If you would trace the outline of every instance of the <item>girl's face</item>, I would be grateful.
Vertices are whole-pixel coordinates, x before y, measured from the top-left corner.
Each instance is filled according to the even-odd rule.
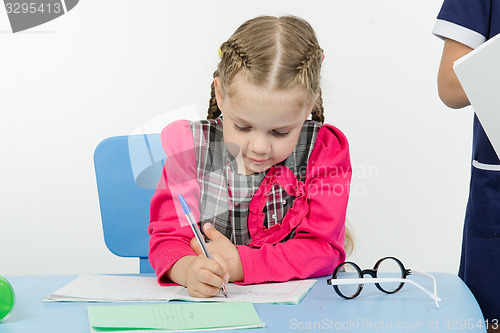
[[[293,151],[297,143],[303,123],[309,117],[315,101],[309,97],[305,88],[297,87],[287,90],[279,90],[256,86],[250,83],[240,71],[236,76],[228,92],[222,90],[219,77],[215,79],[215,91],[218,105],[223,114],[223,130],[224,140],[229,151],[238,161],[238,173],[250,174],[264,171],[287,158]]]

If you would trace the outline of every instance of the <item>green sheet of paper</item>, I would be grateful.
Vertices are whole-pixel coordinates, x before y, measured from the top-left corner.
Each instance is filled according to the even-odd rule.
[[[182,303],[160,304],[122,305],[98,306],[89,306],[88,311],[91,330],[102,332],[111,331],[147,329],[152,330],[198,330],[220,328],[243,328],[264,327],[265,325],[259,317],[252,303],[248,302],[215,303]]]

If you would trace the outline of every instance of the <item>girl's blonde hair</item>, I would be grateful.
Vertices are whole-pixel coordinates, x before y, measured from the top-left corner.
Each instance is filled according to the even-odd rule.
[[[320,72],[323,59],[323,51],[318,42],[315,32],[309,23],[302,19],[294,16],[273,17],[269,16],[260,16],[244,22],[220,48],[219,52],[221,59],[216,70],[213,75],[214,79],[219,77],[223,92],[227,92],[236,75],[241,71],[249,82],[259,87],[266,86],[278,89],[289,89],[299,86],[306,89],[311,101],[318,95],[311,113],[311,119],[324,124],[324,111],[320,85]],[[207,119],[215,119],[221,115],[221,111],[218,107],[215,92],[215,85],[212,81]],[[353,239],[348,227],[346,227],[345,238],[346,255],[351,254],[353,247]]]
[[[324,113],[320,87],[320,72],[323,55],[323,51],[320,47],[313,29],[305,20],[292,16],[275,17],[269,16],[260,16],[247,21],[240,26],[227,41],[221,45],[220,52],[222,56],[217,69],[213,74],[214,78],[219,77],[223,91],[227,91],[236,75],[241,71],[249,82],[257,86],[269,85],[270,88],[287,89],[299,86],[305,87],[311,98],[320,93],[312,111],[312,119],[324,123]],[[207,119],[217,118],[221,113],[216,102],[214,82],[212,83],[208,114]]]

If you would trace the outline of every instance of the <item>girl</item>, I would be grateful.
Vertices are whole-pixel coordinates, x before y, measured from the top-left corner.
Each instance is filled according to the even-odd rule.
[[[148,231],[151,236],[149,259],[162,285],[174,282],[186,286],[191,296],[208,297],[218,294],[222,285],[230,281],[248,284],[323,276],[332,273],[335,267],[345,259],[345,219],[351,173],[347,139],[339,130],[330,125],[322,125],[324,120],[320,85],[320,71],[323,55],[312,27],[302,19],[295,17],[264,17],[255,18],[243,23],[219,50],[221,60],[215,72],[207,120],[198,122],[176,121],[162,130],[162,143],[168,157],[159,183],[151,203],[151,219]],[[202,256],[177,199],[179,194],[183,194],[195,217],[200,222],[214,260]]]

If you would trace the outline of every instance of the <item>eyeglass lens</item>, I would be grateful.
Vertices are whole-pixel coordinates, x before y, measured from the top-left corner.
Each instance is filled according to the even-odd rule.
[[[361,272],[359,268],[350,262],[347,262],[337,269],[336,279],[359,279],[361,276]],[[334,289],[342,296],[346,298],[352,298],[356,296],[360,293],[361,288],[361,284],[348,284],[344,285],[334,285]]]
[[[376,264],[374,268],[377,272],[377,278],[404,278],[404,268],[400,262],[396,261],[396,258],[389,257],[381,260]],[[385,282],[377,284],[383,292],[389,293],[393,293],[399,290],[403,285],[401,282]]]

